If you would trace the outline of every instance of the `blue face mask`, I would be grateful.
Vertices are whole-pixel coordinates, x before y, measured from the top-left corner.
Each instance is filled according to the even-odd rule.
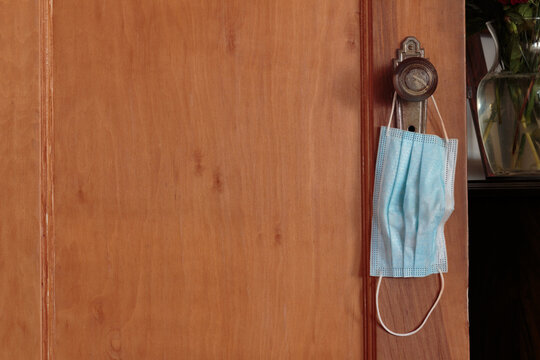
[[[381,324],[388,332],[398,336],[412,335],[420,330],[440,299],[444,286],[443,272],[447,272],[447,260],[444,233],[444,224],[454,209],[453,188],[457,151],[457,139],[448,139],[442,118],[441,123],[445,135],[444,139],[434,135],[416,133],[389,127],[394,113],[396,98],[395,93],[388,126],[381,129],[376,167],[374,191],[371,245],[370,275],[379,277],[376,296],[377,310]],[[378,295],[382,277],[422,277],[437,273],[441,276],[441,290],[437,299],[424,321],[416,330],[405,334],[401,334],[390,331],[381,320],[378,304]],[[440,113],[433,97],[433,102],[440,118]]]

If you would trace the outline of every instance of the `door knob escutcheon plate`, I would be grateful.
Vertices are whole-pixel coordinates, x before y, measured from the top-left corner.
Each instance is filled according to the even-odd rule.
[[[425,58],[425,53],[418,40],[414,37],[407,37],[402,43],[401,48],[397,50],[397,55],[393,62],[394,66],[393,83],[395,90],[398,95],[396,107],[396,126],[402,129],[416,132],[425,133],[426,129],[427,105],[427,100],[433,93],[437,87],[438,79],[437,71],[431,62]]]

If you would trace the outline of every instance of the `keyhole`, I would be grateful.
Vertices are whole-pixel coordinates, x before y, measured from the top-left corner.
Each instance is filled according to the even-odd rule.
[[[408,131],[413,132],[415,132],[416,128],[415,130],[415,126],[412,125],[408,127]]]

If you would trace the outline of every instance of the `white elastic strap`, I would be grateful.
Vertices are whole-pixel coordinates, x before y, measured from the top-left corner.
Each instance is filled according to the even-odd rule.
[[[394,91],[392,103],[391,111],[387,125],[387,129],[390,128],[391,122],[394,114],[397,97],[397,93]],[[388,130],[387,133],[388,135]]]
[[[431,97],[437,113],[440,120],[445,139],[447,141],[449,140],[448,137],[444,122],[439,109],[436,101],[433,95]],[[387,128],[390,128],[391,122],[393,118],[394,113],[397,100],[397,94],[398,93],[394,92],[393,97],[391,111],[388,121],[387,126]],[[388,130],[386,133],[388,137]]]
[[[436,101],[433,95],[431,97],[433,101],[435,108],[440,120],[442,127],[442,128],[446,141],[448,141],[447,131],[446,130],[443,119],[440,112]]]
[[[414,330],[410,332],[406,333],[398,333],[391,330],[385,325],[382,319],[380,314],[379,303],[379,297],[380,287],[382,280],[383,275],[380,275],[378,281],[376,291],[376,307],[378,319],[382,327],[389,333],[395,336],[404,337],[409,336],[415,334],[422,329],[422,328],[426,323],[431,314],[436,307],[439,301],[442,296],[444,289],[444,278],[443,273],[439,270],[440,277],[441,281],[441,285],[438,297],[437,298],[429,311],[420,325]]]

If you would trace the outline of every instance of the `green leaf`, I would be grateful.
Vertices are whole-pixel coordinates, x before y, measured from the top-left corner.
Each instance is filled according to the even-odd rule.
[[[509,33],[518,35],[518,29],[516,24],[521,22],[518,22],[520,21],[516,19],[516,20],[510,18],[510,19],[506,21],[506,27]]]
[[[533,10],[528,3],[523,3],[525,4],[520,4],[516,7],[516,11],[524,18],[529,18],[533,16]]]
[[[516,9],[518,8],[512,8],[512,9],[506,12],[505,15],[505,21],[514,23],[517,25],[519,25],[523,23],[524,22],[523,15]]]
[[[509,57],[508,62],[509,70],[515,73],[519,72],[522,66],[522,54],[520,50],[520,46],[518,41],[514,40],[512,40],[507,44],[508,48],[507,53],[508,51]]]

